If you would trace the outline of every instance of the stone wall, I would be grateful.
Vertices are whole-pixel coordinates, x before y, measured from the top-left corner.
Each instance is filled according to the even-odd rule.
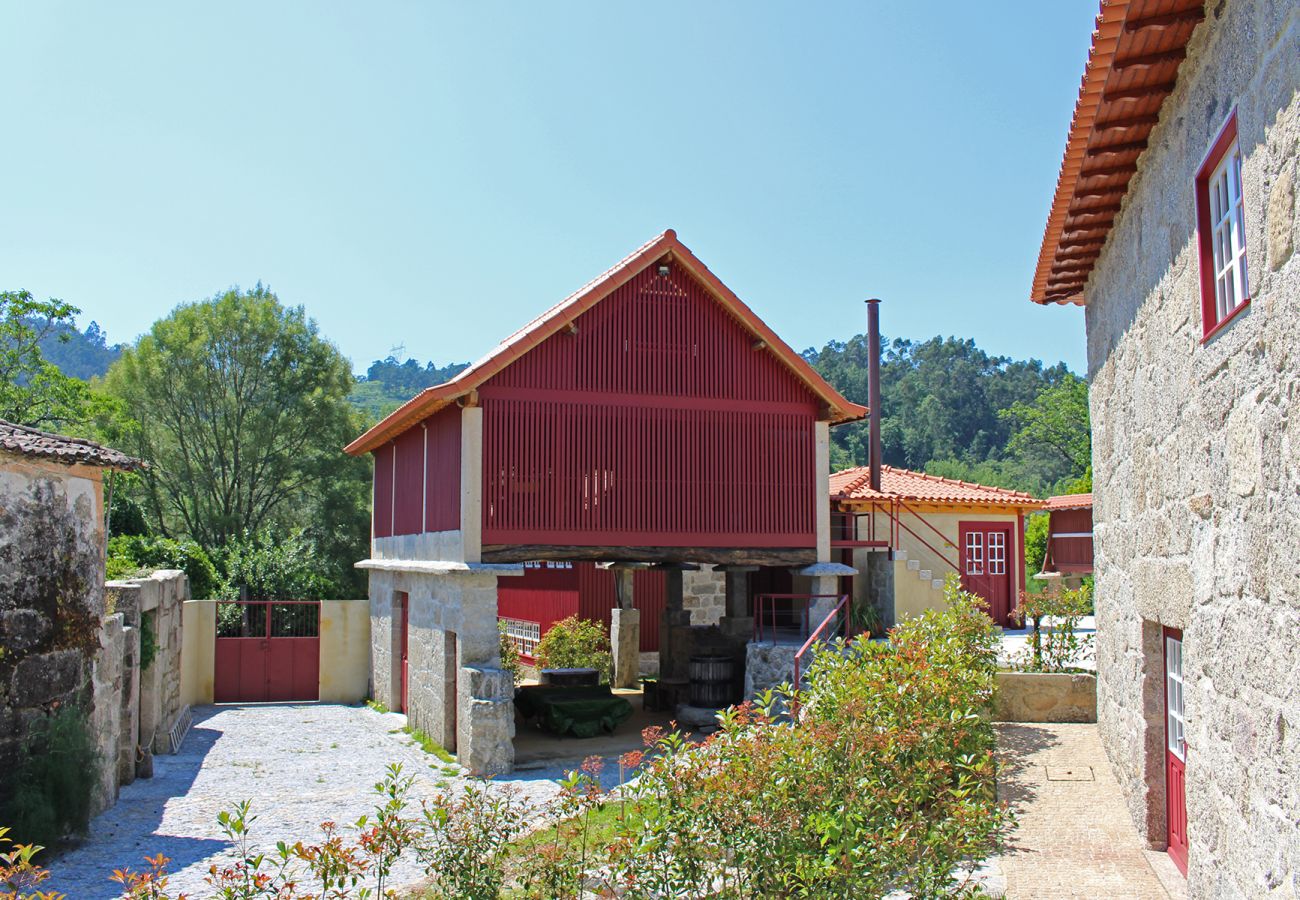
[[[0,452],[0,602],[0,796],[8,796],[8,781],[32,725],[61,707],[74,706],[89,711],[91,702],[91,660],[98,647],[104,606],[103,567],[102,487],[100,469],[41,462]]]
[[[1091,674],[1071,673],[1017,672],[999,672],[996,677],[997,688],[994,700],[994,721],[1005,722],[1088,723],[1096,722],[1096,676]]]
[[[1280,0],[1214,3],[1194,35],[1174,93],[1169,97],[1088,289],[1087,323],[1093,438],[1099,728],[1136,823],[1152,847],[1166,842],[1161,626],[1183,629],[1188,753],[1186,768],[1190,894],[1194,897],[1300,894],[1300,621],[1300,267],[1294,251],[1300,236],[1296,207],[1297,151],[1300,138],[1300,7]],[[1243,194],[1252,306],[1203,344],[1193,182],[1202,158],[1235,106],[1243,161]]]
[[[394,626],[399,591],[408,594],[407,714],[409,723],[457,755],[459,762],[477,774],[490,775],[508,773],[513,765],[514,710],[512,678],[500,668],[496,586],[498,576],[520,573],[522,566],[489,567],[445,566],[434,572],[428,564],[394,562],[389,567],[370,569],[371,688],[374,699],[392,709],[401,709],[400,630]]]
[[[717,625],[726,612],[725,607],[725,573],[707,565],[701,567],[700,571],[687,571],[683,573],[683,608],[691,613],[691,624],[695,626]]]

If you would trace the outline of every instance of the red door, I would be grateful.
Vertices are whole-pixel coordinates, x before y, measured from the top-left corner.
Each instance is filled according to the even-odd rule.
[[[1165,702],[1166,722],[1166,778],[1168,855],[1186,876],[1188,857],[1185,770],[1186,754],[1182,646],[1182,633],[1178,630],[1166,628],[1164,632]]]
[[[319,694],[319,643],[320,601],[234,601],[218,603],[214,667],[214,702],[317,701]]]
[[[1016,555],[1012,551],[1013,523],[989,522],[959,522],[959,542],[962,588],[967,591],[983,597],[989,603],[989,616],[999,625],[1012,628],[1015,624],[1010,617],[1012,609],[1012,566]]]
[[[399,591],[400,643],[400,711],[406,713],[408,706],[408,656],[409,634],[409,593]]]

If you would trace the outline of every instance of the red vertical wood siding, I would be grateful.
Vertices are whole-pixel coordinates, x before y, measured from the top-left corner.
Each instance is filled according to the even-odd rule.
[[[611,620],[611,611],[616,603],[614,574],[589,562],[578,562],[567,568],[527,568],[522,576],[502,577],[498,582],[498,612],[500,616],[539,623],[542,636],[558,621],[573,615],[599,622],[608,630]],[[657,652],[659,645],[659,620],[665,604],[666,579],[663,571],[643,570],[634,574],[634,600],[636,608],[641,611],[640,648],[642,652]]]
[[[553,335],[489,381],[480,390],[484,412],[484,544],[806,547],[815,546],[814,397],[805,385],[764,349],[695,281],[675,267],[669,276],[660,276],[653,265],[576,320],[577,332]]]
[[[393,494],[393,468],[394,456],[393,443],[388,443],[374,451],[374,461],[373,524],[372,533],[375,538],[390,537],[392,533]]]
[[[459,407],[451,406],[426,419],[428,445],[427,449],[426,520],[423,530],[431,532],[460,529],[461,412]]]
[[[417,426],[398,436],[395,440],[395,460],[396,470],[394,504],[393,531],[395,535],[417,534],[422,531],[424,476],[424,430]]]
[[[461,428],[459,407],[448,407],[398,436],[395,440],[375,451],[374,490],[374,536],[379,537],[458,529],[460,525],[460,462]]]

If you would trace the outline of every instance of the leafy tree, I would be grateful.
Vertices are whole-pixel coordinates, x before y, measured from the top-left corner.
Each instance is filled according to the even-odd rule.
[[[42,344],[59,335],[59,328],[73,328],[73,318],[79,311],[75,306],[53,299],[39,302],[28,291],[0,292],[0,417],[13,423],[40,428],[54,428],[82,422],[88,416],[89,392],[85,383],[65,375],[42,355]]]
[[[259,533],[243,535],[231,541],[222,554],[226,574],[220,593],[225,599],[237,599],[241,588],[247,589],[249,599],[335,599],[334,585],[321,575],[316,548],[303,529],[296,529],[286,532],[270,529]]]
[[[421,365],[412,358],[400,363],[394,354],[383,359],[374,361],[367,370],[366,376],[357,378],[350,397],[356,407],[366,413],[371,420],[382,418],[425,388],[446,382],[468,366],[465,362],[438,366],[431,361]]]
[[[192,540],[177,540],[169,538],[122,534],[110,538],[107,549],[106,574],[109,579],[131,578],[162,569],[178,569],[187,573],[192,597],[196,599],[211,599],[217,597],[221,582],[217,571],[207,552]]]
[[[122,345],[107,345],[107,335],[96,322],[92,321],[83,332],[70,322],[55,322],[38,344],[46,360],[58,367],[63,374],[71,377],[88,380],[105,375],[111,365],[121,354]],[[44,330],[48,322],[36,318],[33,325]]]
[[[248,291],[233,289],[207,301],[181,305],[154,326],[112,366],[106,380],[107,392],[123,401],[132,424],[125,427],[120,439],[153,464],[145,475],[144,502],[160,535],[187,535],[212,551],[238,536],[271,527],[313,526],[312,541],[328,558],[317,563],[331,577],[355,583],[351,564],[366,553],[369,461],[346,456],[340,448],[364,427],[346,399],[353,381],[347,360],[323,337],[301,307],[284,307],[270,290],[260,284]]]
[[[1069,373],[1063,380],[1043,388],[1032,403],[1017,401],[998,415],[1012,424],[1016,427],[1007,445],[1008,452],[1026,459],[1040,453],[1064,468],[1063,479],[1078,480],[1087,476],[1090,490],[1091,441],[1087,382]]]

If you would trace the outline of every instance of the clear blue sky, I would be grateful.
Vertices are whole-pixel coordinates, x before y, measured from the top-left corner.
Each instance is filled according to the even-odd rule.
[[[1,9],[0,286],[69,300],[118,341],[131,340],[177,304],[262,280],[287,303],[302,304],[359,370],[400,343],[418,360],[466,361],[667,226],[798,350],[863,331],[863,297],[882,296],[882,329],[890,336],[960,335],[995,353],[1085,366],[1083,318],[1077,309],[1035,307],[1026,298],[1086,54],[1098,0],[907,3],[838,3],[306,3],[7,3]]]

